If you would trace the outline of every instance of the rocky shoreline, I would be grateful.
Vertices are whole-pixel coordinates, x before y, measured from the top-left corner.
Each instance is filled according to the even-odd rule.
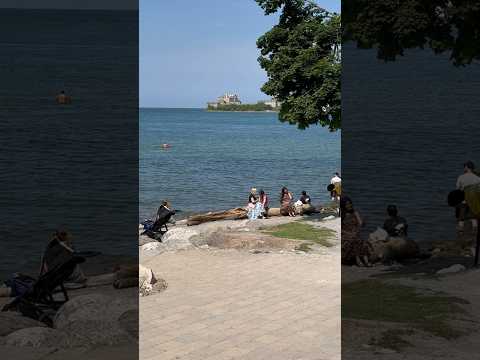
[[[113,284],[117,277],[114,270],[120,266],[133,265],[138,263],[138,257],[100,255],[88,257],[82,269],[88,278],[84,288],[68,290],[69,300],[56,313],[53,319],[53,327],[48,327],[42,322],[31,319],[13,311],[0,312],[0,351],[9,359],[61,359],[65,358],[76,359],[84,358],[88,354],[89,359],[122,358],[122,353],[133,355],[138,343],[138,286],[128,288],[118,289],[114,288]],[[10,302],[13,298],[0,298],[0,308]]]
[[[169,227],[169,231],[163,235],[161,242],[142,234],[142,227],[139,225],[139,249],[140,259],[154,257],[164,252],[185,250],[195,248],[207,249],[212,248],[222,249],[229,248],[243,250],[267,249],[271,251],[293,250],[298,241],[290,242],[286,240],[272,237],[262,231],[268,228],[301,220],[316,226],[320,226],[334,229],[337,234],[337,243],[340,237],[340,219],[330,216],[322,216],[318,214],[311,216],[285,217],[281,216],[265,219],[247,220],[222,220],[203,223],[198,225],[188,226],[186,220],[179,221],[173,226]]]

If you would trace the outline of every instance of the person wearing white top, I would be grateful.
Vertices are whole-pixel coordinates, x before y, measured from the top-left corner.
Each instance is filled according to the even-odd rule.
[[[342,180],[340,177],[338,172],[336,172],[332,178],[330,182],[330,184],[334,185],[341,184]],[[339,194],[337,194],[335,190],[332,190],[331,193],[331,200],[334,201],[335,201],[336,197],[338,201],[339,199]]]
[[[474,171],[475,167],[473,161],[467,161],[464,165],[464,173],[457,178],[456,188],[463,191],[468,186],[480,184],[480,177],[475,174]],[[458,230],[463,233],[464,223],[463,218],[458,221]],[[478,227],[478,223],[476,219],[472,219],[472,226],[475,233]],[[462,204],[462,206],[466,206],[465,200]]]
[[[475,185],[480,183],[480,177],[476,175],[473,171],[474,171],[474,166],[473,162],[469,161],[464,164],[464,173],[458,177],[456,185],[457,189],[462,190],[463,190],[468,186]]]
[[[330,183],[333,184],[337,183],[342,181],[340,177],[338,172],[336,172],[332,178]]]

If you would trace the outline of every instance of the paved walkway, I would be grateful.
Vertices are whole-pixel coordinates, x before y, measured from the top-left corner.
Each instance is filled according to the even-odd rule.
[[[140,359],[228,360],[232,359],[251,360],[331,360],[340,359],[340,249],[336,247],[322,255],[317,254],[303,255],[290,253],[284,254],[278,253],[256,254],[233,250],[201,250],[195,249],[174,253],[166,253],[147,260],[143,264],[168,281],[169,287],[165,292],[142,298],[140,302]]]

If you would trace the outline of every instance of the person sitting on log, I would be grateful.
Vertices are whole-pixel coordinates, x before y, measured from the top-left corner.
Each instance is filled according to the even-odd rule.
[[[257,219],[260,215],[262,210],[261,207],[261,203],[260,205],[259,199],[256,188],[252,188],[249,195],[247,208],[248,210],[248,219],[253,220]]]
[[[407,221],[402,217],[398,216],[398,208],[394,205],[388,205],[387,210],[388,218],[384,221],[383,229],[387,232],[389,236],[396,237],[403,236],[407,236],[408,226]]]
[[[309,195],[308,195],[306,191],[302,191],[301,195],[299,199],[304,205],[311,204],[311,199]]]
[[[266,194],[264,190],[261,190],[259,194],[260,194],[259,198],[259,202],[261,205],[261,216],[264,218],[268,218],[269,202],[268,196]]]

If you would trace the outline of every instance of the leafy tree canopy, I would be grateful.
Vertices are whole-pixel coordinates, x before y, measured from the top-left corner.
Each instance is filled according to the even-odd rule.
[[[465,65],[480,58],[480,1],[476,0],[384,0],[380,1],[368,0],[345,0],[342,13],[344,26],[344,40],[354,40],[360,48],[369,48],[378,47],[378,58],[388,61],[395,60],[397,56],[403,55],[405,49],[429,47],[436,53],[450,52],[452,61],[456,65]]]
[[[280,12],[279,23],[258,39],[257,45],[262,54],[258,59],[260,66],[267,72],[268,80],[262,87],[263,92],[276,98],[281,104],[279,115],[280,120],[292,124],[296,124],[299,128],[304,129],[310,125],[317,124],[328,127],[332,131],[340,128],[341,124],[341,94],[340,89],[341,67],[340,54],[341,28],[340,15],[333,13],[329,13],[310,0],[255,0],[267,15]]]

